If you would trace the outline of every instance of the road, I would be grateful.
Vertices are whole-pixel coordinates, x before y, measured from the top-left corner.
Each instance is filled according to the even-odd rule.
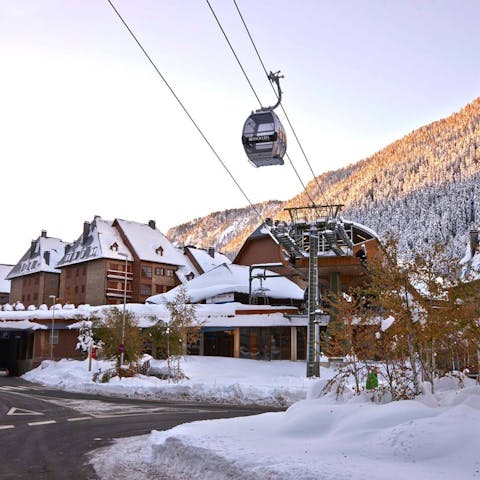
[[[72,393],[36,385],[15,377],[0,377],[0,480],[37,480],[98,479],[86,456],[90,451],[113,444],[111,439],[148,434],[152,430],[165,430],[182,423],[205,419],[226,418],[264,413],[266,409],[229,406],[219,406],[138,400]]]

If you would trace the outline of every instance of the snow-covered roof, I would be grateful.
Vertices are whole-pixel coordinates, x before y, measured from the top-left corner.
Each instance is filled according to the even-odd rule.
[[[0,321],[0,330],[32,330],[47,329],[48,327],[25,319],[24,320]]]
[[[289,306],[247,305],[232,302],[225,304],[201,304],[195,306],[197,320],[205,327],[273,326],[285,326],[306,325],[306,320],[288,319],[278,312],[279,309],[296,313],[297,309]],[[98,306],[82,305],[75,308],[58,305],[54,312],[50,309],[20,310],[0,311],[0,325],[4,325],[4,329],[45,328],[40,324],[34,322],[50,321],[54,313],[56,322],[63,320],[73,322],[67,327],[73,329],[82,327],[83,321],[93,317],[102,318],[105,311],[116,307],[111,305]],[[148,328],[160,320],[166,323],[170,321],[170,313],[165,304],[126,304],[126,311],[134,314],[141,328]],[[263,313],[258,313],[259,309]]]
[[[15,265],[6,278],[10,279],[30,274],[41,272],[56,273],[61,273],[56,267],[63,256],[67,243],[59,239],[55,238],[47,237],[45,232],[41,232],[43,234],[33,241],[31,245],[17,264]]]
[[[190,246],[186,246],[185,249],[192,256],[199,266],[203,271],[198,273],[207,272],[220,265],[225,264],[229,264],[232,262],[223,253],[213,251],[213,248],[210,252],[207,250]]]
[[[140,260],[162,263],[173,265],[185,265],[185,258],[156,227],[154,222],[149,222],[149,224],[144,224],[137,222],[117,219],[114,223],[118,223],[119,227],[123,232],[131,246]]]
[[[13,265],[0,264],[0,293],[10,293],[10,281],[6,279],[7,276],[12,269]]]
[[[120,234],[114,226],[112,221],[102,219],[101,217],[95,216],[91,224],[86,223],[84,227],[85,231],[67,250],[63,258],[59,261],[58,266],[60,267],[103,258],[113,259],[121,261],[125,261],[125,257],[121,254],[128,254],[131,261],[131,255],[127,247],[122,240]]]
[[[228,293],[238,293],[249,294],[249,267],[247,266],[232,264],[223,264],[184,284],[191,299],[192,303],[197,303],[216,296]],[[275,277],[262,280],[256,278],[252,280],[252,292],[262,290],[265,296],[272,298],[300,300],[304,298],[304,292],[300,287],[291,281],[284,277]],[[173,299],[180,287],[176,287],[168,292],[150,297],[145,301],[149,303],[162,303]],[[267,271],[267,275],[274,273]]]

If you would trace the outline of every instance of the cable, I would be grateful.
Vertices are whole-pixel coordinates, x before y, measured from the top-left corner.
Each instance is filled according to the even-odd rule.
[[[311,196],[303,182],[296,168],[295,167],[293,162],[287,152],[285,155],[288,160],[289,161],[303,188],[313,207],[315,207],[316,206],[314,201]]]
[[[250,205],[260,220],[265,224],[265,220],[254,205],[228,168],[214,148],[196,122],[190,114],[182,102],[176,94],[173,89],[162,74],[126,22],[110,0],[106,0],[110,5],[116,14],[128,31],[155,70],[169,90],[183,110],[214,154]]]
[[[249,85],[262,108],[261,102],[247,74],[226,33],[209,0],[206,0],[206,2],[219,27],[233,54]],[[295,167],[293,162],[287,154],[286,156],[292,167],[305,192],[312,204],[312,206],[315,206],[315,202],[310,195],[296,168]],[[269,82],[278,99],[278,96],[275,90],[271,84],[269,79]],[[266,71],[264,66],[264,69],[268,78],[268,74]]]
[[[218,18],[209,1],[210,0],[206,0],[209,7],[218,25],[226,40],[242,71],[251,89],[257,100],[260,105],[260,108],[264,108],[254,88],[239,59],[222,26]]]
[[[291,122],[282,104],[280,106],[299,146],[306,161],[317,185],[320,196],[322,196],[324,200],[326,205],[328,205],[328,201],[323,190],[320,185],[316,176],[313,170],[306,154],[301,143]],[[254,49],[265,73],[268,79],[269,75],[266,68],[250,32],[236,1],[237,0],[233,0],[237,11],[240,17]],[[277,93],[269,81],[270,84],[276,96],[278,97]]]

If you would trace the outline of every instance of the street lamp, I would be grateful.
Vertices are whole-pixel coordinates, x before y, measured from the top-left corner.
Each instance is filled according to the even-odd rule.
[[[124,281],[123,303],[122,322],[122,333],[120,351],[120,365],[122,366],[124,362],[125,338],[125,328],[126,306],[126,301],[127,283],[128,253],[118,252],[118,255],[125,258]]]
[[[50,359],[53,360],[53,350],[54,330],[55,317],[54,314],[55,310],[56,296],[54,295],[49,295],[49,297],[52,301],[52,318],[51,327],[50,348]]]

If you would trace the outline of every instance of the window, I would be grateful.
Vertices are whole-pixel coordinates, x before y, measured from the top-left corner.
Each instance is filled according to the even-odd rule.
[[[140,294],[143,295],[151,295],[152,293],[152,289],[151,285],[143,284],[141,284],[140,287]]]
[[[174,275],[174,271],[169,269],[166,270],[166,275],[169,277],[173,277]]]
[[[155,270],[155,275],[158,276],[164,276],[164,269],[160,267],[156,267]]]
[[[39,277],[35,277],[34,283],[36,284],[34,285],[38,285],[39,283]]]
[[[141,271],[141,273],[142,277],[151,278],[152,278],[152,267],[150,266],[142,266]]]
[[[77,267],[76,266],[75,273],[76,271],[75,276],[79,276],[80,269],[81,268]]]
[[[66,274],[67,278],[70,278],[71,276],[71,269],[67,269]]]
[[[86,274],[86,270],[87,272],[86,266],[83,266],[82,273],[83,276],[87,275]]]
[[[155,293],[160,294],[158,293],[162,293],[164,292],[163,287],[163,285],[156,284],[155,287]]]
[[[33,294],[33,298],[34,300],[38,300],[38,292],[37,292]]]
[[[48,337],[48,343],[51,344],[53,343],[54,345],[58,344],[59,340],[59,331],[57,330],[51,330],[47,333]]]
[[[81,288],[81,293],[85,293],[85,285],[82,285]]]
[[[78,294],[79,290],[79,286],[77,284],[75,287],[75,294]]]

